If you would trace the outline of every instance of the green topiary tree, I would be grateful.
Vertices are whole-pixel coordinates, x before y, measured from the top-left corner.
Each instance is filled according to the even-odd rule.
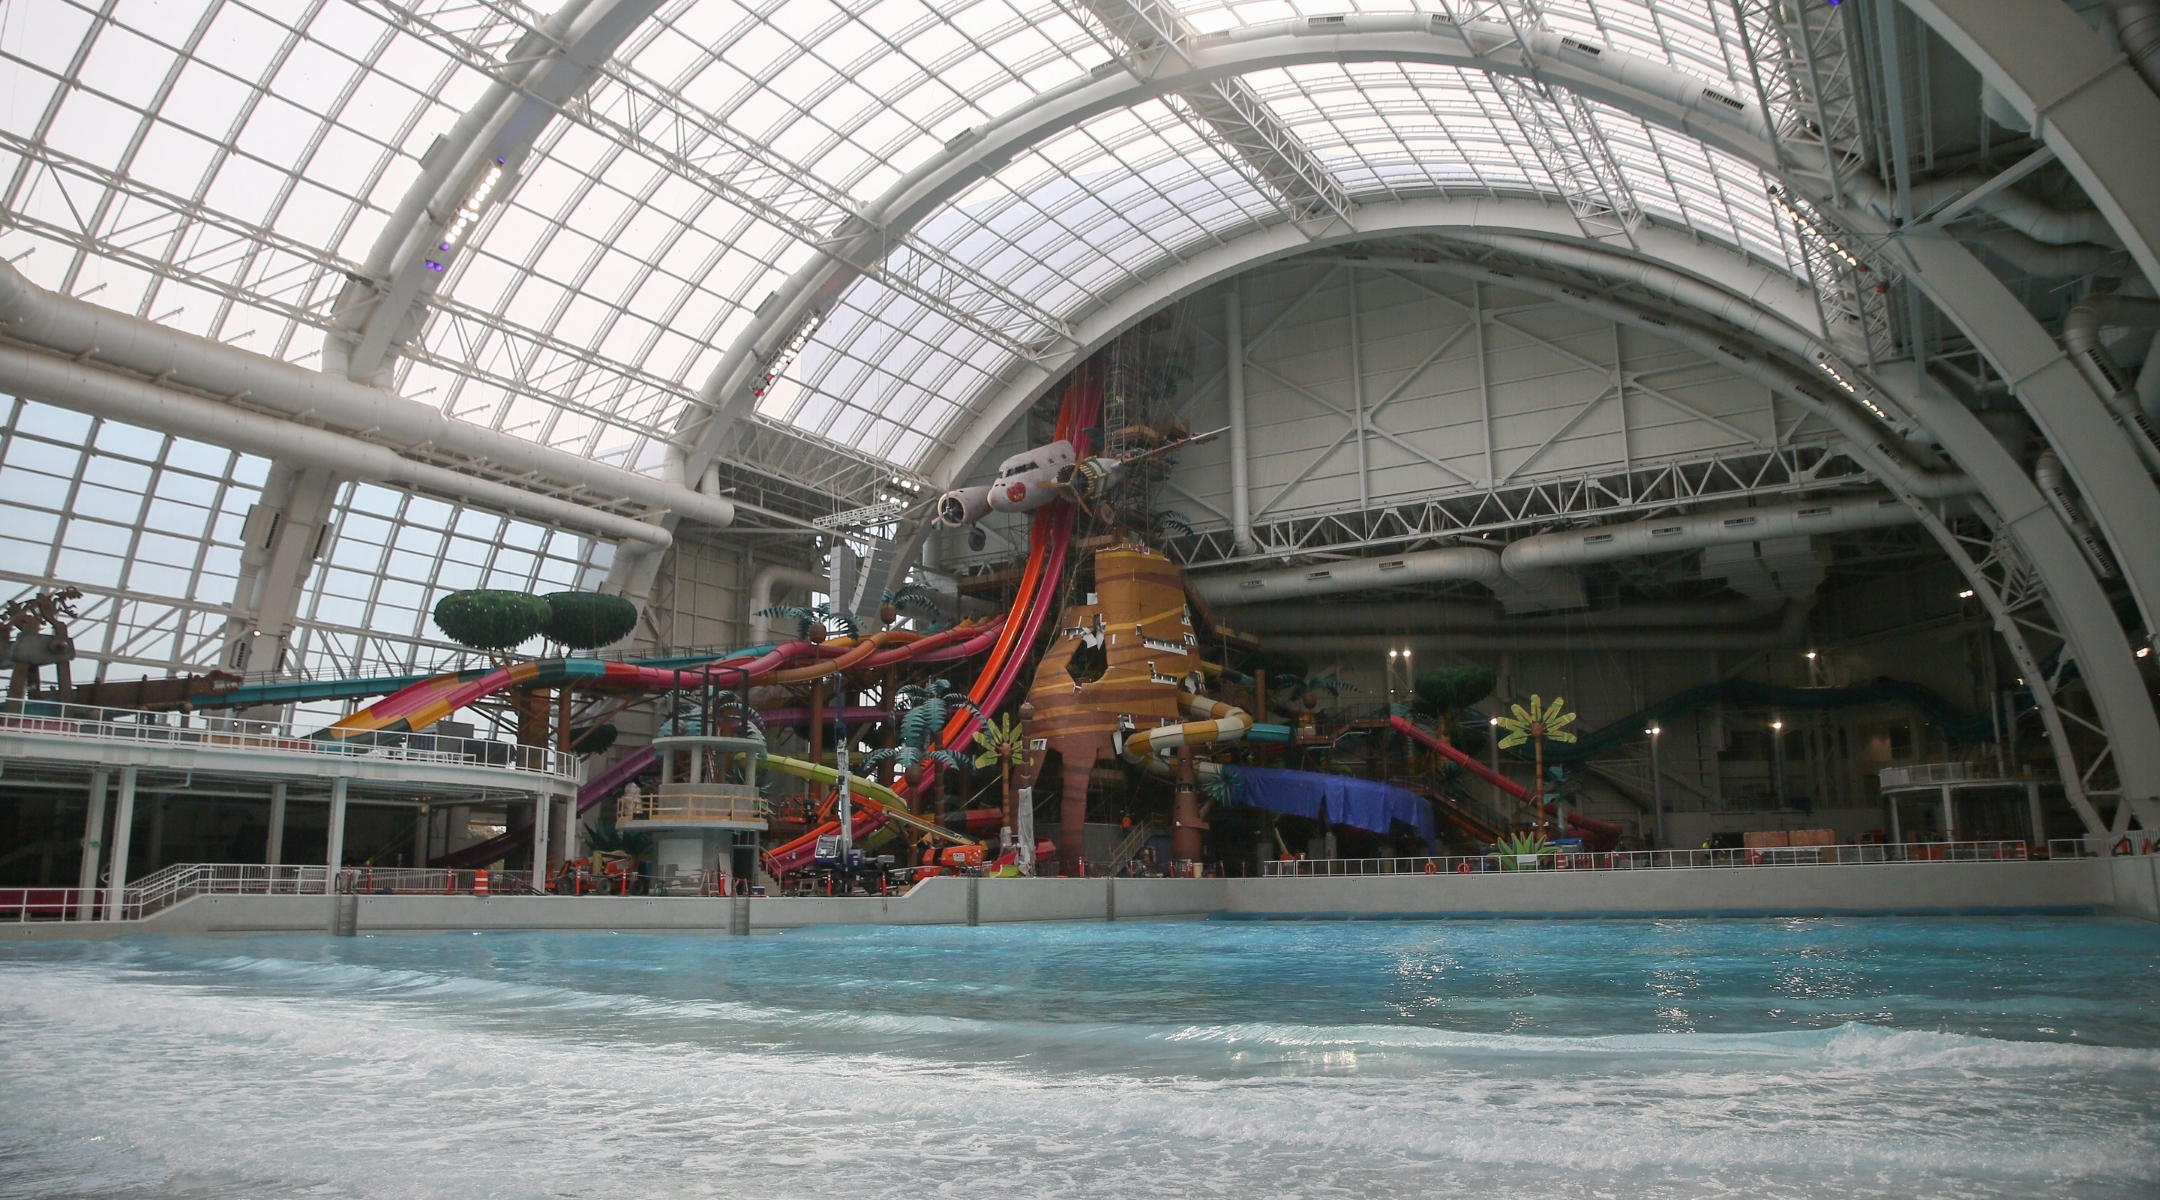
[[[1496,674],[1492,669],[1479,666],[1461,666],[1429,670],[1418,675],[1414,684],[1420,710],[1439,720],[1444,736],[1453,730],[1460,710],[1491,694],[1496,682]]]
[[[501,651],[510,649],[533,637],[551,617],[549,603],[533,595],[505,590],[477,589],[449,593],[436,604],[432,617],[440,632],[456,643],[476,650]]]
[[[639,614],[636,605],[620,596],[575,591],[553,593],[543,598],[550,614],[538,631],[547,639],[567,648],[581,650],[595,649],[621,641],[634,631]]]

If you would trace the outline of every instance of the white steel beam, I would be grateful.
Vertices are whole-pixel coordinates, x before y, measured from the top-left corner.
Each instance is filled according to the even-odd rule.
[[[565,101],[586,91],[602,64],[642,21],[658,9],[661,0],[570,0],[539,27],[526,32],[510,50],[480,101],[429,151],[422,170],[380,233],[364,264],[364,277],[351,280],[337,306],[342,330],[325,343],[325,369],[362,381],[384,383],[390,352],[415,332],[415,301],[434,292],[489,205],[508,191],[536,140]]]
[[[2033,135],[2054,151],[2125,244],[2148,280],[2160,281],[2160,153],[2160,96],[2145,84],[2126,55],[2114,52],[2070,5],[2019,0],[1906,0],[1907,7],[1978,69],[1985,83],[2006,97],[2031,124]]]
[[[1176,94],[1279,201],[1287,218],[1317,233],[1335,222],[1348,220],[1354,205],[1346,189],[1241,78],[1221,78]],[[1112,48],[1127,69],[1139,78],[1154,72],[1169,56],[1187,64],[1196,33],[1180,12],[1159,0],[1079,0],[1123,46]]]

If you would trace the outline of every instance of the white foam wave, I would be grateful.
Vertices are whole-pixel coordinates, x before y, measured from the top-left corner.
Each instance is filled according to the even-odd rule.
[[[911,1040],[907,1050],[823,1051],[620,1036],[643,1021],[784,1023],[779,1008],[668,1000],[335,964],[259,967],[312,981],[295,991],[249,992],[83,963],[0,971],[0,1118],[0,1149],[57,1156],[38,1177],[50,1192],[78,1190],[116,1162],[156,1164],[155,1178],[273,1181],[250,1192],[323,1190],[415,1198],[509,1194],[893,1194],[993,1188],[1028,1195],[1164,1195],[1263,1190],[1287,1194],[1674,1195],[1830,1196],[1893,1184],[1892,1194],[2148,1194],[2160,1176],[2145,1051],[2024,1043],[1860,1026],[1800,1033],[1550,1038],[1367,1026],[1246,1025],[1070,1026],[881,1014],[794,1013],[792,1019]],[[1239,1078],[1196,1077],[1182,1054],[1413,1054],[1424,1068],[1380,1077],[1315,1071]],[[971,1041],[1033,1032],[1102,1038],[1100,1062],[1160,1059],[1156,1073],[1043,1071],[1024,1057],[959,1062]],[[90,1129],[118,1131],[120,1151],[84,1150]],[[942,1038],[955,1062],[925,1052]]]

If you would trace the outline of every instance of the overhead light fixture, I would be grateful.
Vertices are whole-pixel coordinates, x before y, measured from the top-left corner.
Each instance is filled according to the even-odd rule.
[[[1661,727],[1656,725],[1652,725],[1645,730],[1646,734],[1652,737],[1656,737],[1660,735],[1662,731]]]
[[[2135,657],[2142,659],[2149,657],[2152,652],[2151,646],[2145,646],[2139,648],[2136,652]]]
[[[1816,651],[1810,650],[1805,653],[1805,658],[1812,661],[1817,659],[1818,655]]]
[[[1958,595],[1960,599],[1969,599],[1974,598],[1976,592],[1970,588],[1959,592]]]
[[[1771,723],[1771,728],[1775,731],[1781,731],[1783,727],[1783,724],[1781,720],[1776,720]]]

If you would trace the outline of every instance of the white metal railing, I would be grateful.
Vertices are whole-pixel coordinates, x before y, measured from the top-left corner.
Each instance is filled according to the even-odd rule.
[[[318,895],[325,894],[328,869],[323,866],[273,866],[258,864],[175,864],[126,886],[118,911],[119,919],[140,920],[191,897],[206,894]],[[109,915],[110,888],[15,887],[0,889],[0,921],[74,921],[104,919]]]
[[[1736,849],[1585,852],[1549,852],[1534,855],[1490,854],[1465,856],[1347,859],[1304,859],[1262,863],[1263,876],[1347,876],[1473,874],[1493,872],[1657,870],[1943,862],[2018,861],[2042,857],[2021,841],[1979,841],[1971,842],[1874,844]]]
[[[278,754],[340,756],[350,758],[448,765],[476,765],[576,779],[577,758],[552,748],[416,735],[419,739],[456,744],[456,749],[422,749],[407,745],[371,744],[363,739],[319,738],[297,732],[291,724],[248,720],[202,713],[118,709],[35,700],[0,701],[0,731],[135,744],[224,748]]]
[[[1989,765],[1969,762],[1943,762],[1886,767],[1879,771],[1879,783],[1882,788],[1921,786],[2003,780],[2001,773]]]
[[[397,895],[528,895],[536,893],[530,871],[412,867],[347,867],[339,872],[337,892],[348,894]]]
[[[90,921],[104,917],[107,889],[85,889],[66,887],[0,887],[0,922],[61,921]]]
[[[128,918],[146,917],[190,897],[206,894],[321,895],[327,891],[328,868],[324,866],[244,864],[177,864],[144,877],[127,888]]]

